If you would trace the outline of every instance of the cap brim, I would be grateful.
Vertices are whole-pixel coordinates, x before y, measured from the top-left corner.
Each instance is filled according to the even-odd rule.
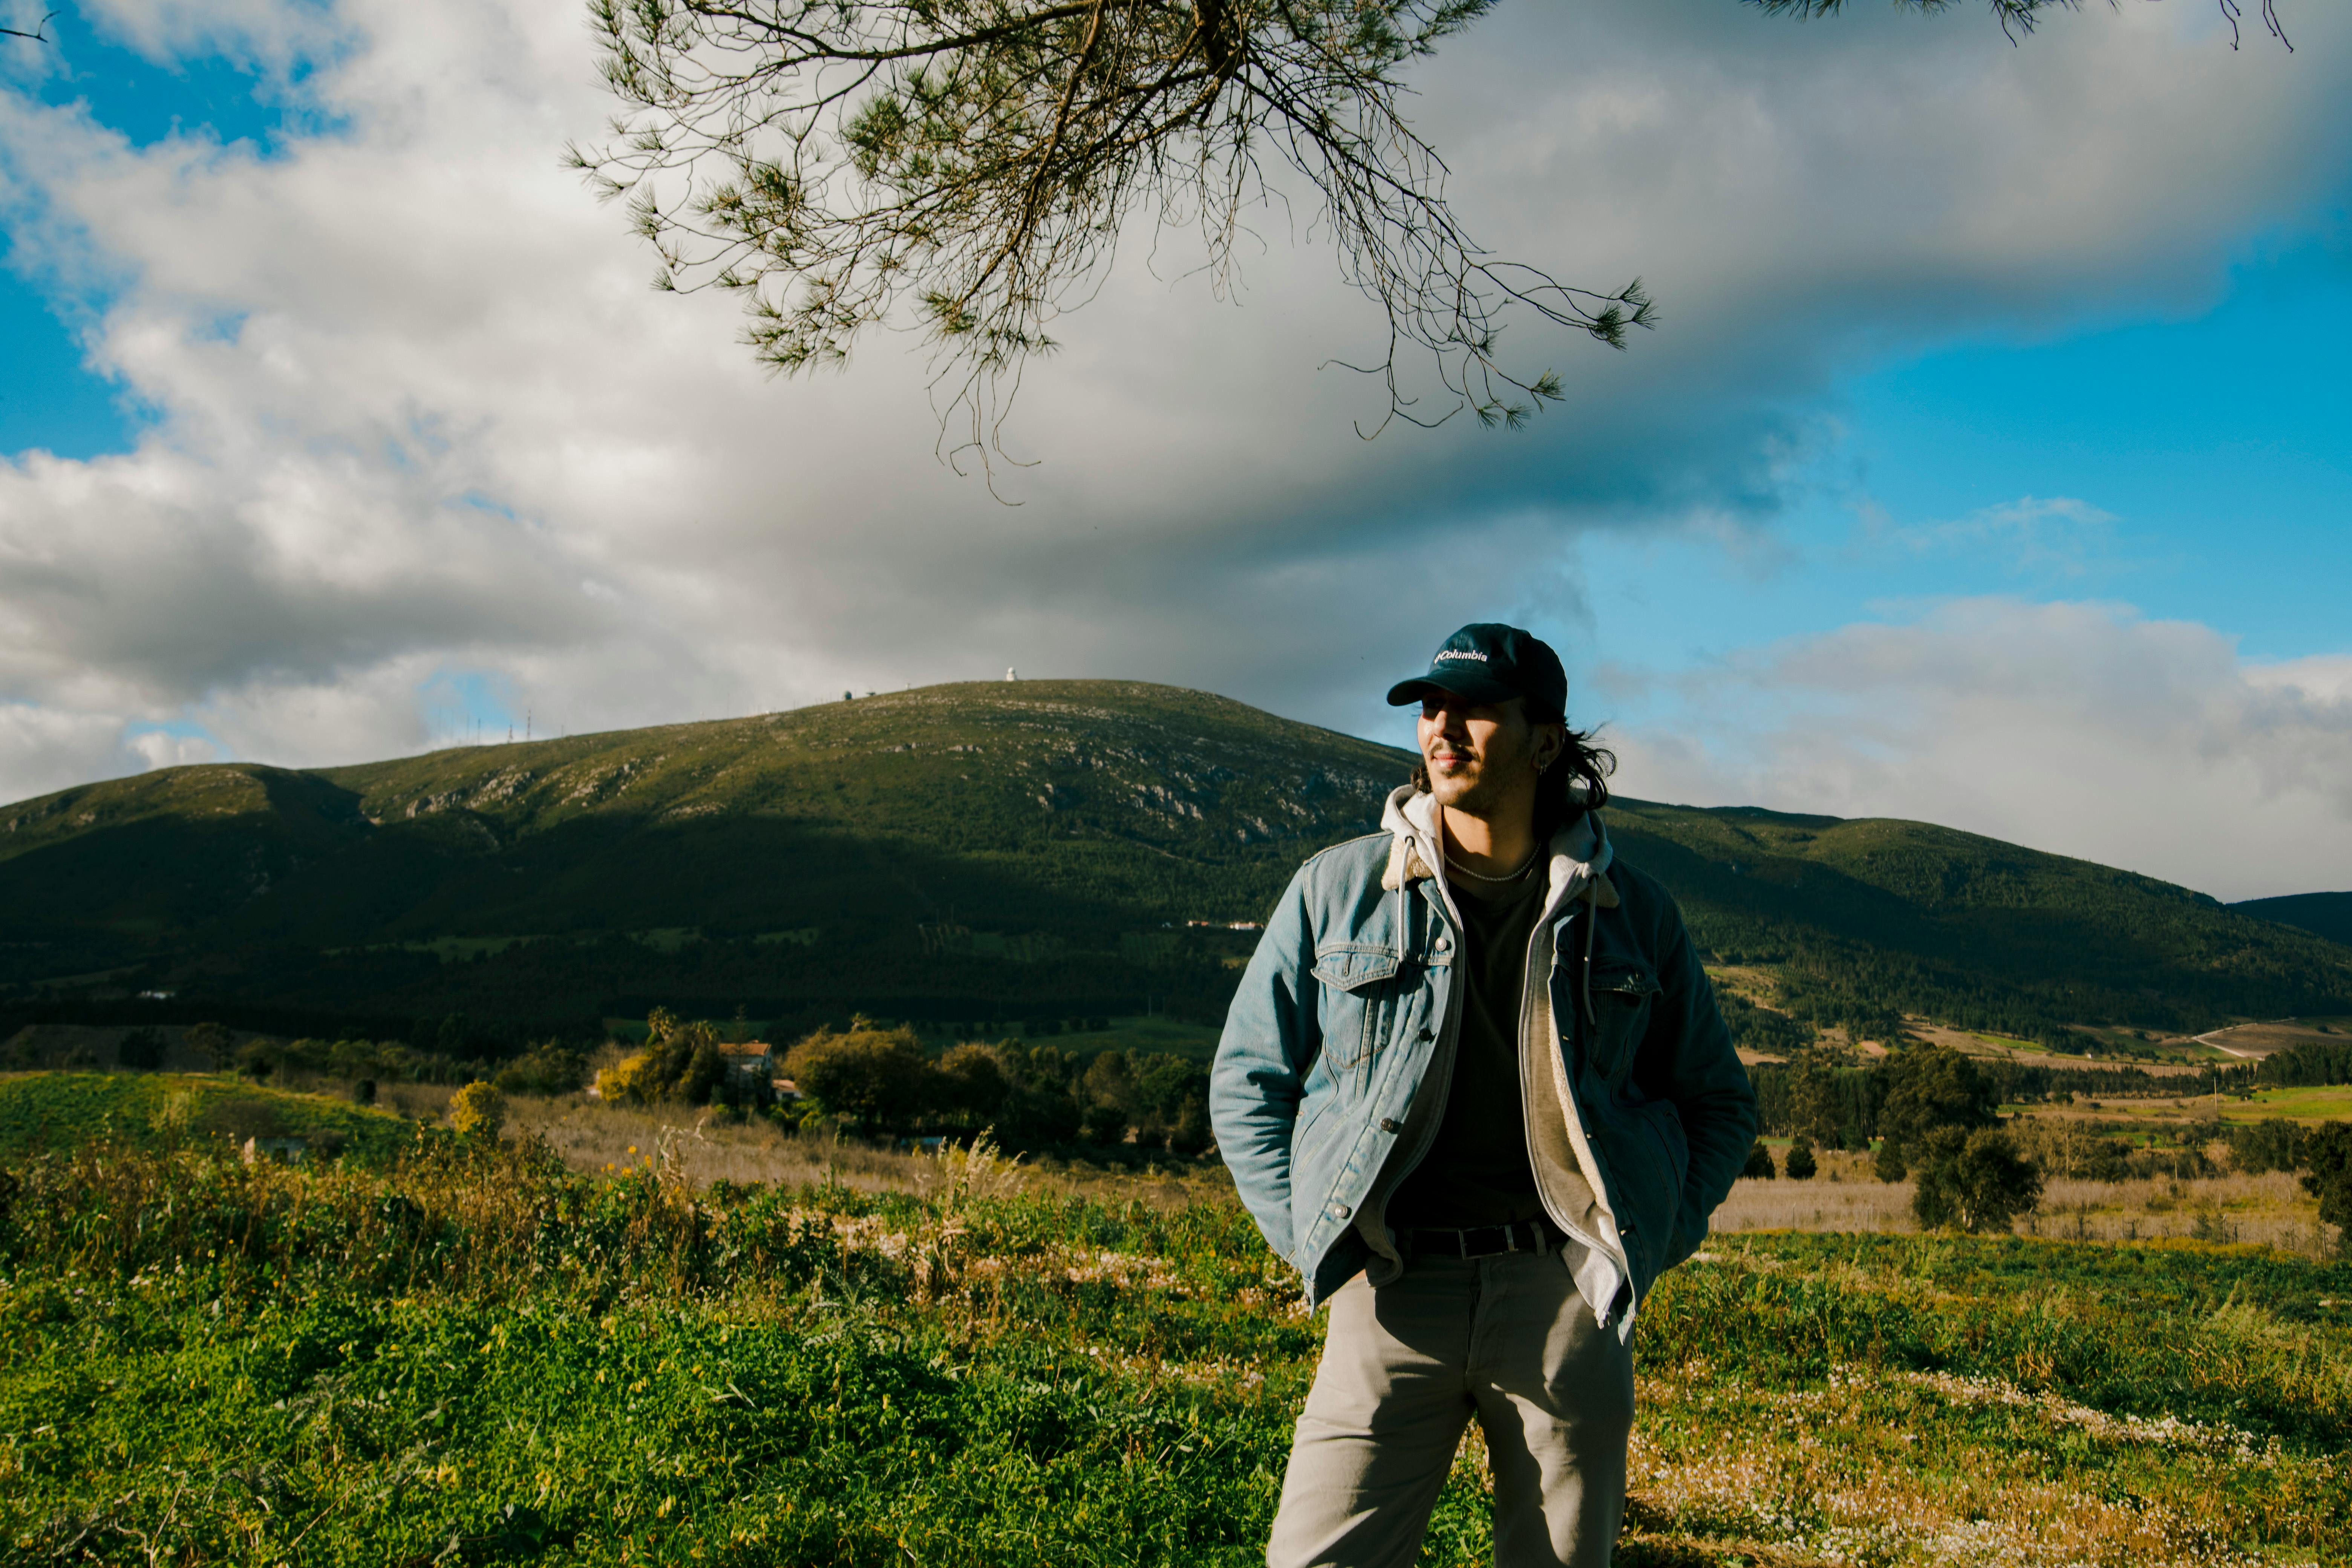
[[[1501,703],[1521,695],[1516,688],[1469,670],[1428,673],[1396,684],[1388,692],[1387,700],[1390,706],[1403,706],[1423,700],[1432,690],[1442,691],[1475,704]]]

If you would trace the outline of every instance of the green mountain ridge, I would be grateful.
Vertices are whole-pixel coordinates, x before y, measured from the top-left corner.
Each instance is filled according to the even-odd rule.
[[[2352,891],[2297,894],[2246,900],[2228,906],[2235,911],[2302,929],[2338,943],[2352,945]]]
[[[1279,718],[1217,696],[1134,681],[956,684],[748,718],[444,752],[316,771],[231,763],[166,769],[0,807],[0,1006],[59,1005],[169,991],[173,1006],[272,1008],[380,1026],[460,1013],[480,1028],[586,1030],[598,1016],[664,1005],[784,1017],[877,1014],[966,1022],[1161,1009],[1220,1016],[1250,932],[1307,853],[1376,827],[1382,801],[1411,770],[1411,753]],[[1607,813],[1620,855],[1671,889],[1714,960],[1769,969],[1791,1012],[1864,1030],[1900,1012],[2029,1036],[2084,1024],[2185,1031],[2242,1017],[2352,1011],[2352,949],[2156,880],[1925,824],[1618,801]]]

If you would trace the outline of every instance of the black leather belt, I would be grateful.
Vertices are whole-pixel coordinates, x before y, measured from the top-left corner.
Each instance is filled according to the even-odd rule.
[[[1401,1232],[1407,1246],[1413,1253],[1467,1259],[1518,1251],[1547,1253],[1557,1251],[1565,1235],[1546,1219],[1538,1218],[1496,1226],[1467,1228],[1413,1227]]]

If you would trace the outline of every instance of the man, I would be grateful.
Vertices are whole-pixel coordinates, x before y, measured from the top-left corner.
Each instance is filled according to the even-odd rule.
[[[1654,881],[1614,859],[1601,820],[1607,758],[1565,725],[1566,678],[1551,648],[1517,627],[1477,623],[1450,637],[1424,675],[1391,689],[1392,706],[1418,702],[1421,770],[1389,799],[1382,833],[1324,850],[1300,868],[1273,915],[1234,999],[1213,1072],[1213,1118],[1223,1155],[1262,1232],[1331,1311],[1323,1355],[1297,1433],[1267,1557],[1272,1568],[1409,1566],[1469,1418],[1481,1422],[1492,1463],[1497,1566],[1607,1563],[1621,1523],[1633,1393],[1628,1337],[1659,1273],[1691,1255],[1744,1162],[1756,1131],[1755,1099],[1673,900]]]

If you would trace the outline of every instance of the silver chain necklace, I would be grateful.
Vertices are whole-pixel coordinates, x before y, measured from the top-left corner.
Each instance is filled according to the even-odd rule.
[[[1539,853],[1539,847],[1531,850],[1526,860],[1514,871],[1500,875],[1488,875],[1476,872],[1461,864],[1449,854],[1444,858],[1449,867],[1462,875],[1488,884],[1499,884],[1513,881],[1525,875],[1535,863]]]

